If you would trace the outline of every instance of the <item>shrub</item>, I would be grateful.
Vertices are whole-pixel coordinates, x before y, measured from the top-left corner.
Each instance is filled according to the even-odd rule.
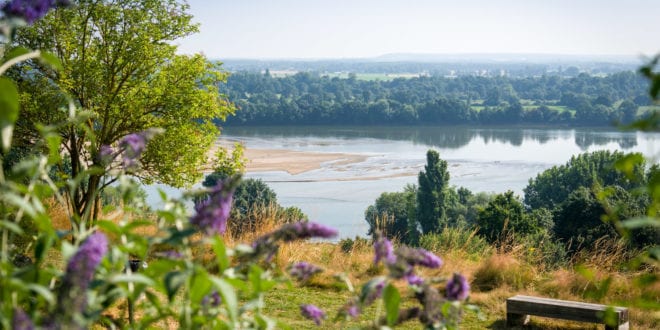
[[[434,233],[422,235],[420,239],[420,246],[428,250],[440,253],[444,253],[452,251],[462,251],[472,258],[476,260],[483,257],[490,249],[489,243],[482,237],[476,234],[477,229],[457,228],[453,228],[449,227],[444,229],[439,233]]]

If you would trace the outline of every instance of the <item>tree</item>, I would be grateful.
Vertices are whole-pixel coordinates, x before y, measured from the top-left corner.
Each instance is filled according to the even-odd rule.
[[[496,241],[500,236],[509,232],[528,232],[525,224],[524,209],[523,205],[516,197],[512,191],[507,191],[506,193],[496,195],[494,199],[483,209],[479,213],[477,219],[477,223],[479,227],[479,232],[491,242]]]
[[[408,232],[409,228],[408,221],[409,216],[407,208],[407,202],[408,196],[412,193],[406,192],[384,192],[376,200],[374,205],[369,206],[365,212],[365,219],[369,225],[369,230],[368,234],[372,235],[379,231],[388,238],[397,238],[403,241],[407,241]]]
[[[84,176],[85,183],[71,193],[73,210],[79,216],[91,212],[101,189],[110,184],[112,179],[104,181],[105,176],[99,155],[102,146],[116,146],[121,139],[129,134],[157,127],[165,129],[164,133],[153,139],[148,145],[139,169],[132,169],[131,174],[146,183],[159,182],[179,187],[191,185],[200,179],[200,166],[205,163],[207,151],[220,132],[211,121],[217,118],[223,119],[233,111],[233,106],[219,94],[217,84],[228,76],[217,64],[210,63],[201,55],[177,55],[173,41],[199,31],[197,25],[192,25],[187,3],[174,0],[79,0],[73,8],[53,12],[34,25],[21,30],[16,39],[19,43],[28,47],[52,52],[62,62],[62,70],[54,71],[35,62],[16,73],[23,98],[20,124],[23,132],[35,131],[32,122],[54,123],[67,116],[59,109],[67,105],[67,99],[71,99],[74,105],[92,114],[82,125],[69,125],[60,129],[61,145],[71,162],[71,175],[75,177]],[[24,133],[23,142],[29,144],[32,138]],[[98,169],[91,172],[86,169]]]
[[[545,208],[552,210],[564,201],[574,191],[581,187],[592,188],[596,183],[602,186],[617,185],[625,189],[635,188],[643,184],[627,178],[623,173],[616,170],[614,164],[627,156],[634,156],[635,154],[626,155],[621,152],[598,151],[590,153],[585,153],[573,157],[565,165],[553,167],[541,173],[535,178],[530,180],[528,186],[524,188],[524,199],[526,206],[532,209]],[[642,178],[644,171],[644,164],[635,167],[631,177]]]
[[[430,150],[427,153],[427,164],[424,171],[419,173],[418,178],[419,187],[417,193],[417,220],[421,226],[423,233],[437,232],[447,221],[447,202],[449,174],[447,170],[447,162],[440,159],[438,151]]]

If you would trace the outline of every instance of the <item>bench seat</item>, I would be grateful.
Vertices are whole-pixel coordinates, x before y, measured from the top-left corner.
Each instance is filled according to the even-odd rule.
[[[519,295],[507,299],[507,326],[522,325],[527,323],[530,315],[576,321],[606,324],[603,318],[608,306],[604,305],[553,299]],[[617,325],[614,327],[606,325],[606,329],[612,329],[625,330],[629,329],[628,310],[622,307],[614,307],[614,313]]]

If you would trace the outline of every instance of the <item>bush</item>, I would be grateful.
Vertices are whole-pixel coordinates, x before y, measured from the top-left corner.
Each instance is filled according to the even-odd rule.
[[[430,251],[435,251],[439,253],[444,253],[452,251],[462,251],[475,260],[482,258],[490,249],[489,243],[482,237],[476,234],[476,229],[458,228],[446,228],[439,233],[434,233],[422,235],[420,239],[420,246]]]

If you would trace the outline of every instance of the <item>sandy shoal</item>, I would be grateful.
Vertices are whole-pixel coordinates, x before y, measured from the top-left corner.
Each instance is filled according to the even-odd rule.
[[[244,149],[244,156],[247,160],[246,165],[246,172],[282,171],[294,175],[321,168],[325,162],[336,166],[353,164],[365,161],[369,157],[365,155],[340,153],[331,153],[300,151],[281,149],[269,149],[247,148]],[[218,144],[213,146],[208,154],[212,160],[218,147],[223,147],[230,153],[234,146],[229,141],[222,141]],[[211,165],[207,168],[203,168],[204,172],[211,172]]]
[[[363,155],[339,153],[331,153],[309,152],[298,151],[278,149],[246,149],[244,155],[248,160],[246,168],[247,172],[280,171],[284,171],[294,175],[321,168],[324,163],[332,162],[333,165],[344,165],[361,162],[365,161],[368,157]]]

